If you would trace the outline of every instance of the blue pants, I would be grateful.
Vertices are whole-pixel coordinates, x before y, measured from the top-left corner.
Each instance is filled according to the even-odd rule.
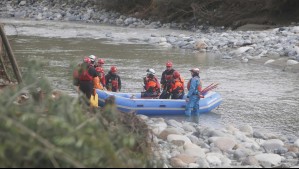
[[[199,103],[200,97],[199,99],[198,95],[193,95],[189,98],[189,102],[187,102],[186,106],[185,113],[187,116],[191,116],[191,113],[198,115],[199,115]]]

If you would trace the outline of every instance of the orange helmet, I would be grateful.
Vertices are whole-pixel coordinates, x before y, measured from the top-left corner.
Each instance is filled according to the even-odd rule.
[[[116,73],[117,71],[117,70],[116,66],[111,66],[110,70],[112,73]]]
[[[96,67],[96,71],[100,73],[104,73],[104,71],[102,67]]]
[[[174,64],[170,61],[167,61],[166,66],[167,67],[172,67],[173,65]]]
[[[99,59],[98,62],[98,64],[104,64],[105,63],[103,59]]]
[[[89,57],[85,57],[83,60],[84,63],[86,63],[90,64],[91,63],[91,59]]]
[[[180,73],[178,71],[174,71],[173,74],[174,79],[175,78],[179,78],[180,77]]]

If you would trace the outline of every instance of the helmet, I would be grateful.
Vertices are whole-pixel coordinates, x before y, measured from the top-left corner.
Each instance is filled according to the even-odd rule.
[[[97,63],[100,64],[104,64],[105,63],[103,59],[99,59]]]
[[[92,63],[93,62],[96,60],[96,56],[92,55],[89,56],[89,57]]]
[[[174,79],[175,78],[179,78],[180,77],[180,73],[178,71],[174,71],[173,74]]]
[[[167,61],[166,66],[167,67],[172,67],[173,65],[174,64],[170,61]]]
[[[89,57],[85,57],[83,60],[84,63],[86,63],[90,64],[91,62],[90,58]]]
[[[104,71],[102,67],[96,67],[96,71],[100,73],[104,73]]]
[[[199,68],[193,68],[189,70],[189,71],[199,74],[199,70],[200,72]]]
[[[147,75],[151,75],[149,74],[155,75],[155,70],[153,69],[147,69],[146,73],[147,71]]]
[[[117,71],[117,70],[116,66],[111,66],[110,70],[112,73],[116,73]]]

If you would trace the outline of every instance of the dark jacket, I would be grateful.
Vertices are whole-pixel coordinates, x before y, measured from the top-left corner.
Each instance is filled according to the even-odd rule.
[[[106,76],[105,75],[106,83],[106,87],[108,91],[119,92],[121,89],[121,79],[119,75],[111,73],[111,72],[110,70]]]
[[[160,82],[163,89],[164,91],[167,87],[169,90],[170,86],[171,81],[172,83],[173,77],[173,72],[176,70],[172,69],[169,70],[165,69],[167,70],[163,71],[162,75],[161,80]]]

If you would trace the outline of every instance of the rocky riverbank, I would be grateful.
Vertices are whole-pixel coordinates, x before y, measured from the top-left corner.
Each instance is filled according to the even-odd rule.
[[[162,160],[165,168],[175,167],[176,168],[228,168],[250,168],[269,168],[273,167],[290,168],[299,168],[299,139],[293,140],[289,140],[274,135],[270,133],[263,134],[258,131],[254,131],[252,127],[248,125],[237,128],[231,125],[227,125],[226,128],[218,130],[205,126],[187,121],[181,123],[174,120],[166,120],[162,118],[150,118],[141,115],[141,117],[153,131],[153,139],[156,146],[154,147],[155,155]]]
[[[299,167],[299,142],[298,138],[290,140],[286,138],[282,138],[269,133],[265,134],[253,130],[251,126],[244,126],[238,129],[230,125],[223,129],[219,130],[214,129],[194,123],[188,122],[178,122],[174,120],[167,120],[160,118],[149,118],[141,115],[141,117],[153,131],[153,139],[155,143],[155,147],[156,156],[161,158],[164,163],[164,167]],[[166,47],[180,48],[197,52],[212,52],[218,55],[223,59],[238,59],[245,64],[249,62],[255,62],[269,66],[273,66],[288,71],[299,72],[299,66],[298,62],[299,58],[299,28],[296,23],[292,26],[276,28],[272,28],[267,30],[253,31],[238,31],[224,30],[224,28],[203,27],[185,34],[163,34],[156,33],[146,37],[140,36],[137,40],[151,44]],[[75,4],[67,3],[63,1],[54,5],[56,1],[39,1],[34,3],[31,1],[22,1],[4,0],[0,2],[0,18],[9,18],[57,21],[68,22],[72,21],[99,24],[109,24],[133,28],[164,29],[181,29],[180,25],[175,23],[162,24],[158,22],[147,21],[121,15],[117,13],[104,10],[99,10],[87,1],[83,4]],[[112,41],[114,36],[108,33],[109,37]]]

